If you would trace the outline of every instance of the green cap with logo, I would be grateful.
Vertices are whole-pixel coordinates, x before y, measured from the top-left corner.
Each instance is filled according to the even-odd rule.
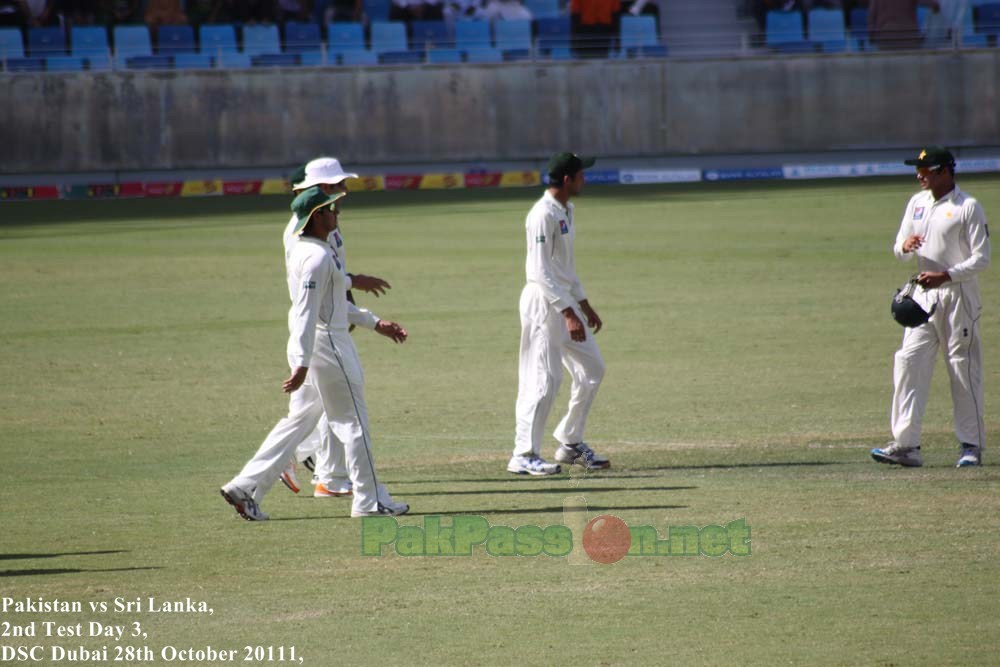
[[[346,192],[337,192],[329,195],[325,193],[317,186],[313,186],[299,193],[293,200],[291,204],[291,209],[298,219],[297,224],[293,232],[297,234],[302,231],[315,211],[326,206],[330,206],[342,197],[346,196]]]
[[[950,151],[941,146],[929,146],[922,149],[916,158],[904,160],[904,164],[921,168],[930,168],[934,169],[944,167],[954,167],[955,163],[954,157]]]
[[[564,152],[554,155],[550,160],[547,167],[550,184],[561,185],[565,176],[574,177],[579,171],[593,166],[596,162],[596,158],[591,156],[583,157],[571,152]]]

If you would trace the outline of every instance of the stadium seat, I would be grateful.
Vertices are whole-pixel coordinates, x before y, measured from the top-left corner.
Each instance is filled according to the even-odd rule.
[[[455,47],[466,54],[466,59],[470,62],[481,62],[472,58],[474,53],[480,51],[486,52],[486,62],[496,62],[503,59],[498,50],[494,55],[490,31],[490,25],[488,21],[466,20],[455,22]],[[496,60],[491,59],[496,56]]]
[[[927,32],[928,18],[931,12],[930,7],[922,5],[917,5],[917,18],[918,28],[921,34],[926,36]]]
[[[45,58],[47,71],[52,72],[67,72],[82,71],[86,69],[87,62],[85,58],[74,56],[69,56],[64,55],[60,56],[50,56]]]
[[[254,24],[256,25],[244,25],[242,31],[242,53],[252,57],[257,55],[274,54],[282,53],[279,31],[276,25]]]
[[[306,51],[298,54],[301,66],[322,66],[326,64],[326,57],[324,52],[322,49],[317,51]]]
[[[113,28],[113,36],[116,64],[121,67],[126,67],[129,59],[134,57],[147,56],[153,56],[148,28],[144,25],[118,25]]]
[[[322,51],[322,38],[319,24],[313,23],[287,22],[284,27],[284,53],[313,53]]]
[[[861,8],[855,8],[850,11],[849,20],[849,28],[850,36],[857,49],[863,51],[869,47],[867,22],[868,14],[867,9]]]
[[[41,72],[45,71],[45,59],[40,57],[19,57],[15,58],[7,58],[5,62],[6,66],[6,71],[11,72]]]
[[[203,25],[199,27],[199,53],[211,55],[217,57],[226,53],[230,54],[238,52],[235,29],[232,24],[218,24],[216,25]]]
[[[266,54],[260,54],[251,56],[251,67],[297,67],[301,62],[299,54],[291,53],[268,53]]]
[[[379,64],[414,64],[423,62],[424,56],[423,51],[417,51],[406,50],[402,51],[385,51],[377,54]]]
[[[129,69],[150,69],[163,70],[173,68],[173,57],[168,55],[135,55],[124,59],[125,66]]]
[[[625,55],[629,58],[664,58],[670,53],[667,47],[660,44],[654,45],[646,45],[639,47],[632,47],[627,50]]]
[[[962,14],[962,25],[959,40],[960,38],[959,46],[967,48],[980,48],[989,46],[989,37],[984,34],[977,34],[975,27],[973,7],[967,7]]]
[[[24,49],[22,33],[18,28],[0,28],[0,59],[17,58],[23,58],[25,54]]]
[[[165,55],[175,55],[181,53],[196,53],[196,48],[193,27],[185,25],[166,25],[160,27],[157,31],[157,53]]]
[[[213,56],[209,54],[199,53],[178,53],[174,55],[174,68],[179,70],[196,69],[213,69],[215,60]]]
[[[110,52],[107,32],[104,27],[91,26],[71,27],[70,34],[70,55],[87,58],[93,70],[95,62],[106,66],[99,69],[108,69]]]
[[[535,29],[537,36],[537,48],[542,55],[550,57],[558,57],[557,53],[565,52],[566,56],[570,55],[571,33],[571,19],[567,16],[536,19],[535,24]]]
[[[62,28],[56,27],[35,27],[28,30],[28,44],[29,52],[32,57],[41,57],[66,55],[66,39]]]
[[[431,21],[415,20],[410,23],[411,32],[410,39],[410,49],[417,51],[427,51],[431,49],[450,48],[452,43],[445,21]]]
[[[377,22],[388,22],[391,8],[391,0],[364,0],[363,5],[364,12],[369,24]]]
[[[1000,33],[1000,2],[988,2],[971,9],[974,13],[975,30],[977,34],[988,36],[995,40]]]
[[[221,51],[215,58],[218,67],[226,69],[245,69],[251,67],[251,58],[249,55],[239,52]]]
[[[656,21],[651,15],[637,16],[625,15],[621,17],[620,32],[621,54],[626,56],[630,53],[638,54],[643,47],[659,46],[659,40],[656,30]]]
[[[838,9],[821,9],[817,8],[809,11],[807,20],[808,24],[808,41],[817,46],[823,51],[829,53],[847,51],[847,38],[843,12]]]
[[[765,41],[767,46],[777,50],[779,48],[784,52],[814,51],[813,45],[805,41],[803,21],[803,15],[798,11],[768,11],[766,15]]]
[[[532,17],[536,20],[541,19],[554,18],[562,16],[562,12],[560,11],[559,0],[525,0],[524,5],[531,13]]]
[[[468,63],[498,63],[503,61],[503,56],[501,51],[492,47],[484,47],[480,48],[476,48],[466,51],[466,58]]]
[[[327,25],[328,53],[331,62],[335,62],[337,57],[350,53],[367,52],[364,35],[364,29],[362,23],[346,22],[335,22]],[[373,58],[373,63],[377,60]]]
[[[445,49],[432,49],[427,51],[427,62],[433,64],[453,64],[462,62],[462,53],[457,49],[443,48]]]
[[[371,51],[377,55],[386,52],[402,52],[408,50],[406,31],[406,24],[402,22],[371,22]]]
[[[378,64],[378,59],[375,54],[367,50],[346,51],[340,54],[340,64],[344,66],[365,66]]]
[[[516,60],[527,59],[531,58],[532,42],[532,22],[528,20],[499,20],[494,23],[494,46],[503,53],[504,60]]]

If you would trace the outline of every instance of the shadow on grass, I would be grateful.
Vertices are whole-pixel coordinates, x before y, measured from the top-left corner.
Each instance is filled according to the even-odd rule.
[[[849,462],[839,461],[804,461],[802,462],[779,462],[757,463],[722,464],[690,465],[671,465],[647,467],[641,469],[654,471],[665,470],[706,470],[717,469],[721,470],[732,469],[766,468],[779,467],[807,467],[814,466],[847,465],[855,463],[854,461]]]
[[[158,570],[163,568],[152,566],[150,567],[116,568],[98,569],[70,568],[35,569],[15,570],[0,570],[0,578],[10,577],[31,576],[85,573],[120,572],[152,570]]]
[[[503,483],[514,484],[524,482],[529,484],[552,483],[570,483],[584,481],[590,482],[603,481],[610,481],[622,479],[641,479],[658,478],[663,476],[653,473],[646,474],[638,473],[623,473],[602,471],[600,472],[577,473],[570,475],[552,475],[541,477],[534,477],[526,474],[522,475],[512,474],[508,477],[488,478],[463,478],[451,479],[447,478],[429,479],[415,479],[411,480],[401,479],[384,481],[386,485],[400,484],[436,484],[459,483]],[[655,468],[650,468],[646,470],[655,470]]]
[[[45,553],[23,554],[4,554],[0,553],[0,561],[6,560],[25,559],[35,559],[52,558],[64,556],[106,555],[113,554],[128,553],[128,550],[104,550],[100,551],[63,552]]]
[[[692,490],[699,488],[694,486],[651,486],[639,487],[608,486],[604,487],[573,487],[569,489],[559,488],[501,489],[474,490],[406,492],[400,495],[415,496],[460,495],[511,494],[542,493],[556,493],[570,491],[577,493],[606,492],[658,491],[669,491]]]
[[[505,515],[562,513],[567,510],[561,506],[554,507],[505,509],[486,508],[475,510],[462,510],[450,512],[410,512],[405,516],[425,516],[444,515],[448,516],[465,515]],[[609,512],[627,510],[653,510],[676,509],[688,509],[686,505],[623,505],[619,506],[589,506],[570,511],[601,512]]]

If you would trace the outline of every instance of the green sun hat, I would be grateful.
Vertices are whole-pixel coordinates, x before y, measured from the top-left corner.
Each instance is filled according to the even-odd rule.
[[[337,192],[329,195],[325,193],[316,185],[303,191],[295,197],[291,204],[291,209],[298,219],[293,233],[297,234],[302,231],[315,211],[326,206],[330,206],[347,194],[343,192]]]

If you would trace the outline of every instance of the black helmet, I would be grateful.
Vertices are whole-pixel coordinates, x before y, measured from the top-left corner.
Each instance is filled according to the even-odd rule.
[[[914,275],[901,289],[897,290],[891,304],[891,315],[901,325],[905,327],[917,327],[926,323],[936,309],[936,304],[932,305],[929,312],[911,297],[917,286],[917,279]]]

